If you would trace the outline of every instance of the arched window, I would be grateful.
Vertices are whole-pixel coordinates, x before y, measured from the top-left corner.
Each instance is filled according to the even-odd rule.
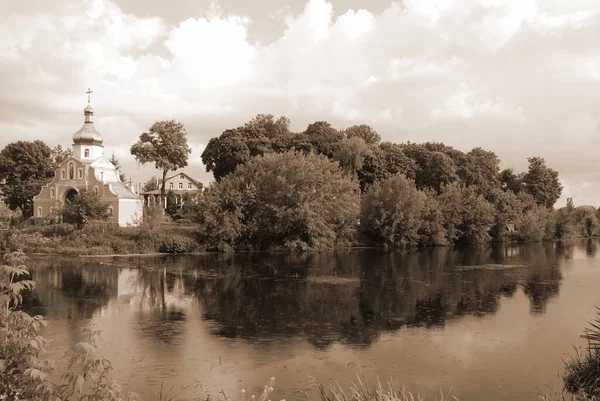
[[[90,152],[89,154],[89,149],[85,149],[84,152],[84,156],[85,158],[89,158]]]
[[[75,164],[71,163],[69,165],[69,179],[75,179],[75,172],[74,165]]]
[[[101,178],[100,179],[103,183],[104,181],[104,172],[101,172],[100,175]]]
[[[78,171],[78,179],[82,179],[83,177],[83,169],[79,168]]]
[[[94,190],[95,195],[98,195],[99,194],[99,190],[97,186],[94,186],[93,190]]]
[[[111,216],[113,215],[113,206],[111,206],[113,205],[109,206],[108,211],[108,215]]]
[[[62,180],[66,179],[66,172],[63,168],[61,171],[61,179],[64,179]]]
[[[38,206],[37,211],[37,217],[42,217],[42,207],[40,206]]]
[[[53,188],[51,188],[50,192],[50,196],[51,198],[55,198],[55,189]]]

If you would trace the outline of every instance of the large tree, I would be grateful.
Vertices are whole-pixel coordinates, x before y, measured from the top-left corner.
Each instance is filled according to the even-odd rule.
[[[200,200],[198,220],[201,239],[209,249],[265,249],[282,247],[306,249],[322,249],[331,248],[348,242],[356,224],[359,205],[359,194],[357,182],[341,172],[337,164],[320,155],[289,151],[284,153],[272,153],[254,158],[206,189]]]
[[[363,197],[360,216],[360,230],[366,237],[378,245],[392,248],[414,246],[419,243],[419,229],[422,223],[427,198],[425,194],[417,189],[413,181],[399,174],[380,182],[376,183],[367,190]]]
[[[12,210],[19,208],[24,216],[31,216],[33,212],[33,197],[39,193],[42,186],[48,182],[54,174],[55,168],[55,163],[52,156],[52,151],[43,141],[37,140],[32,142],[24,141],[19,141],[8,144],[0,153],[0,192],[4,201]]]
[[[311,145],[305,138],[297,138],[297,134],[290,133],[289,128],[290,121],[285,117],[276,118],[272,115],[259,114],[251,120],[238,128],[225,130],[220,136],[210,140],[201,157],[206,167],[207,172],[212,172],[217,181],[235,170],[237,166],[244,163],[253,157],[273,152],[283,152],[293,148],[305,149]]]
[[[191,151],[187,143],[186,130],[182,124],[173,120],[167,121],[160,121],[153,124],[149,131],[141,134],[139,140],[131,148],[131,153],[140,164],[151,163],[155,163],[155,168],[162,171],[161,194],[161,202],[164,203],[165,195],[165,184],[168,172],[173,171],[187,166],[188,162],[188,157]]]
[[[551,209],[561,195],[563,187],[559,180],[558,172],[546,166],[545,160],[540,157],[531,157],[527,159],[529,164],[528,172],[523,176],[523,182],[525,191],[533,196],[537,204]]]

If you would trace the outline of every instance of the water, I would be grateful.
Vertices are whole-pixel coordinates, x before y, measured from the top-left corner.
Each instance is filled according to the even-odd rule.
[[[590,241],[564,246],[551,245],[506,246],[453,251],[441,248],[406,254],[367,250],[311,255],[254,254],[124,258],[34,258],[29,265],[39,288],[25,300],[27,310],[44,315],[50,323],[44,334],[53,341],[49,357],[60,360],[64,352],[80,340],[79,329],[91,324],[103,329],[102,352],[115,366],[114,375],[127,390],[135,390],[147,400],[155,400],[162,384],[178,387],[198,379],[208,392],[224,391],[235,400],[241,399],[240,389],[257,394],[272,375],[276,378],[274,400],[305,399],[297,390],[306,391],[312,400],[317,396],[309,375],[327,384],[335,382],[345,385],[363,373],[367,378],[396,379],[410,389],[433,395],[443,389],[464,400],[533,400],[542,392],[561,388],[562,359],[573,353],[573,345],[582,346],[581,333],[600,300],[600,261],[597,257],[598,242]],[[179,398],[192,399],[188,389]]]

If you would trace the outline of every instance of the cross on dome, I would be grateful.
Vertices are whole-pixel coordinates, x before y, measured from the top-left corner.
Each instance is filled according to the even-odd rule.
[[[94,92],[89,88],[88,89],[86,92],[88,96],[88,104],[90,104],[91,99],[90,95],[92,95],[90,94]]]

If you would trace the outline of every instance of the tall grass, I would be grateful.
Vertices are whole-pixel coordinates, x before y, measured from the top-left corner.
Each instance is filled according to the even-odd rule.
[[[575,356],[569,360],[564,362],[565,368],[563,377],[566,390],[573,393],[581,393],[593,397],[600,398],[600,308],[597,307],[598,314],[596,318],[590,322],[582,337],[588,341],[587,347],[583,350],[576,349]]]
[[[365,377],[358,376],[356,381],[351,383],[349,387],[345,389],[339,385],[334,385],[326,386],[317,380],[312,378],[314,386],[318,389],[319,396],[322,401],[423,401],[427,399],[423,394],[409,392],[404,386],[392,380],[384,384],[378,379],[371,385]],[[446,395],[441,390],[440,393],[434,396],[433,400],[438,401],[458,400],[458,398],[451,396],[449,391]]]

